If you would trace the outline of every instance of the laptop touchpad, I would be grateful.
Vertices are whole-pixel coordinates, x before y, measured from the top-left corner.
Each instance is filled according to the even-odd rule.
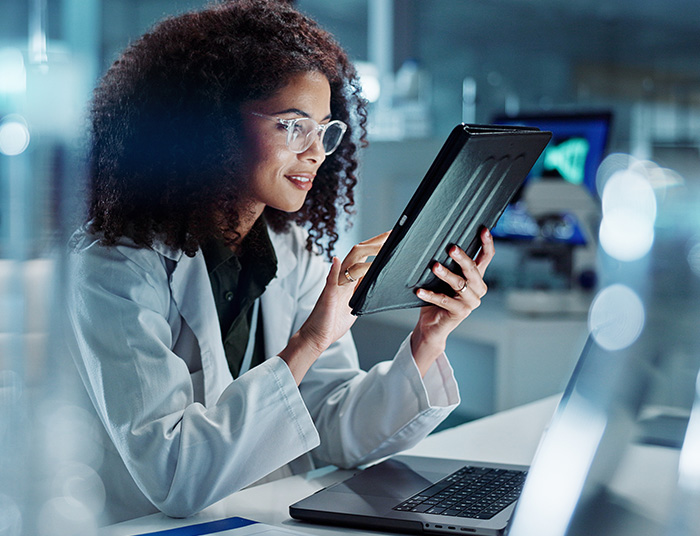
[[[424,472],[418,473],[406,464],[396,460],[391,459],[367,469],[333,488],[333,491],[340,492],[344,491],[367,496],[390,497],[404,498],[408,495],[415,493],[430,486],[437,480],[445,476],[444,473],[430,472]]]

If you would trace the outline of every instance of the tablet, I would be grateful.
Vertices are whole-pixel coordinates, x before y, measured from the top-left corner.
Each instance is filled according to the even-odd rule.
[[[448,249],[455,243],[473,258],[481,248],[480,231],[484,226],[491,229],[523,183],[527,175],[553,135],[533,127],[460,124],[453,129],[440,151],[350,300],[353,315],[360,315],[388,310],[423,306],[427,304],[415,295],[415,289],[424,288],[454,296],[454,291],[432,273],[431,266],[436,261],[461,274],[458,264],[448,256]]]

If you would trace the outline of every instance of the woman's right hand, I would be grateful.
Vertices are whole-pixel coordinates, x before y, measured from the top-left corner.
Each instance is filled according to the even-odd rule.
[[[355,245],[342,262],[334,256],[324,288],[311,313],[300,329],[290,340],[288,345],[279,355],[288,365],[298,384],[319,355],[348,331],[356,319],[351,313],[349,301],[358,284],[367,272],[371,263],[366,260],[377,254],[391,232],[386,232],[382,234]]]

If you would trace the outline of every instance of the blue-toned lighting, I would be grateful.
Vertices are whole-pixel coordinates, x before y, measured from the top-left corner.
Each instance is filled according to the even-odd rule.
[[[30,139],[30,134],[26,123],[21,116],[12,115],[7,117],[0,122],[0,153],[9,156],[15,156],[24,152],[29,145]]]
[[[599,233],[600,243],[605,252],[615,259],[622,261],[634,261],[640,259],[650,251],[654,238],[654,226],[656,218],[656,199],[654,191],[647,177],[636,171],[630,169],[616,172],[608,179],[603,190],[602,203],[603,216]]]
[[[643,302],[633,290],[623,284],[614,284],[602,289],[594,299],[589,311],[589,330],[599,346],[611,351],[620,350],[628,347],[636,341],[644,327],[646,314]]]
[[[357,62],[356,65],[362,89],[362,96],[371,103],[375,102],[379,99],[381,92],[381,87],[378,68],[374,64],[366,62]]]
[[[8,47],[0,49],[0,94],[8,94],[23,93],[26,89],[26,81],[27,77],[26,70],[22,53],[17,49]]]

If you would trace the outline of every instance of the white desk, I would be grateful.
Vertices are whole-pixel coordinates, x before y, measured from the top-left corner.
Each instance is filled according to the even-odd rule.
[[[235,516],[239,516],[274,525],[285,526],[305,533],[322,535],[342,533],[353,534],[368,534],[358,531],[323,527],[299,523],[289,517],[288,506],[322,488],[350,476],[352,471],[328,470],[314,471],[306,475],[298,475],[240,491],[186,520],[176,520],[160,514],[156,514],[114,525],[103,530],[101,536],[124,536],[159,530]],[[428,436],[424,441],[405,453],[410,454],[476,460],[528,464],[534,455],[540,437],[554,410],[558,397],[555,396],[475,421]]]
[[[346,478],[353,472],[328,469],[314,471],[305,475],[299,475],[240,491],[186,520],[179,520],[156,514],[114,525],[103,529],[100,536],[126,536],[204,522],[234,516],[244,517],[268,524],[290,528],[311,535],[350,534],[356,535],[381,533],[307,524],[292,520],[287,512],[289,505],[326,486]],[[406,453],[420,455],[521,464],[529,464],[534,456],[539,440],[555,409],[559,396],[554,396],[434,434]],[[652,447],[635,447],[633,455],[621,469],[620,479],[616,479],[616,491],[620,490],[637,501],[645,510],[664,518],[674,484],[668,475],[674,475],[678,457],[677,451]],[[639,467],[646,467],[644,472],[635,469]]]

